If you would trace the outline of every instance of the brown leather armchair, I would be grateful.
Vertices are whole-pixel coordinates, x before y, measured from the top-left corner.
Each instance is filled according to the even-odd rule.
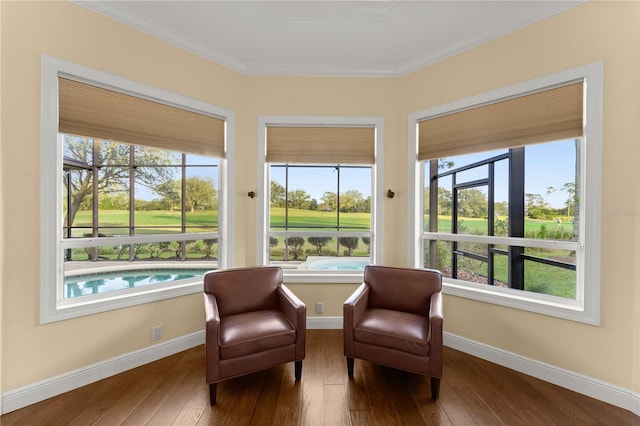
[[[216,404],[217,383],[227,379],[243,375],[293,361],[295,362],[295,380],[301,380],[302,362],[305,356],[306,324],[306,305],[287,288],[282,283],[282,270],[278,267],[254,267],[211,271],[204,274],[204,292],[206,323],[206,379],[210,386],[210,401],[212,406]]]
[[[437,400],[442,375],[443,329],[442,300],[442,281],[440,272],[435,270],[399,268],[369,265],[364,270],[364,281],[344,303],[344,352],[347,359],[347,368],[349,379],[354,377],[354,357],[379,364],[429,376],[431,377],[431,398]]]

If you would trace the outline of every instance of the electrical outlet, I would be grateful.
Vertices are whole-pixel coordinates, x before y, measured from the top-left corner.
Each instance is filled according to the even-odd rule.
[[[316,314],[324,314],[324,303],[322,302],[317,302],[316,305]]]
[[[162,326],[154,326],[156,327],[152,327],[152,340],[158,340],[162,338]]]

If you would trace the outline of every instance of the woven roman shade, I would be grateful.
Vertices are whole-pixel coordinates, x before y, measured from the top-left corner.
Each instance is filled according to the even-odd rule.
[[[280,163],[329,164],[373,164],[375,160],[375,128],[371,127],[291,127],[267,126],[266,161],[270,163]]]
[[[103,88],[65,78],[59,76],[59,132],[96,138],[208,156],[224,157],[225,121],[219,118]]]
[[[523,146],[529,144],[579,137],[583,135],[583,81],[565,85],[438,116],[420,121],[418,125],[419,135],[418,159],[425,160],[483,151]]]

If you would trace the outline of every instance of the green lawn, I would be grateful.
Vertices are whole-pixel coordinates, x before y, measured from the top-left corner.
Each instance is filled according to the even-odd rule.
[[[569,239],[571,235],[574,227],[570,221],[564,221],[559,224],[554,220],[540,220],[525,218],[525,234],[539,234],[543,226],[548,233],[549,231],[561,233]],[[481,218],[463,218],[459,221],[466,229],[466,233],[474,233],[480,235],[487,235],[487,219]],[[451,232],[451,218],[448,216],[438,216],[438,230],[441,232]],[[428,216],[425,215],[425,224],[428,224]]]
[[[337,228],[337,212],[332,212],[290,209],[288,227],[303,230],[315,230]],[[135,211],[135,218],[136,227],[167,227],[167,231],[172,227],[180,227],[181,219],[179,212],[171,211]],[[370,213],[340,213],[340,229],[345,230],[370,230]],[[104,227],[129,227],[129,213],[125,210],[101,210],[99,216],[99,226]],[[218,226],[218,211],[202,210],[186,214],[186,226],[205,227]],[[525,219],[525,232],[539,232],[543,226],[549,231],[561,230],[569,236],[572,231],[572,225],[568,220],[559,224],[552,220],[547,221],[530,219]],[[468,233],[486,234],[487,220],[476,218],[464,218],[460,221],[467,229]],[[270,211],[270,225],[272,229],[283,229],[285,224],[285,209],[272,207]],[[82,226],[91,227],[92,216],[90,211],[79,211],[75,217],[74,226]],[[439,231],[451,231],[451,221],[449,217],[439,216],[438,223]]]
[[[318,211],[295,209],[289,209],[289,219],[288,224],[289,228],[297,228],[301,230],[316,230],[325,228],[331,228],[335,229],[337,225],[337,212]],[[340,213],[340,226],[341,230],[370,230],[370,213]],[[270,225],[272,229],[283,229],[285,225],[285,208],[270,207]]]
[[[557,296],[571,299],[575,299],[575,288],[576,272],[571,270],[565,269],[530,261],[525,261],[525,290]],[[487,274],[487,263],[467,258],[462,258],[458,264],[458,269],[472,272],[486,278]],[[508,280],[508,261],[507,256],[495,256],[494,267],[494,278],[507,284]],[[538,250],[534,253],[529,253],[541,258],[553,258],[567,255],[567,251],[551,250]],[[450,267],[450,260],[446,264]]]
[[[533,262],[527,261],[525,268],[525,282],[528,290],[569,298],[575,298],[575,272]],[[171,233],[180,231],[181,218],[179,212],[165,211],[135,211],[135,220],[137,233]],[[335,230],[337,225],[337,212],[331,212],[289,209],[289,230],[310,231]],[[552,238],[571,239],[572,225],[569,220],[559,224],[552,220],[548,221],[525,219],[525,231],[530,238],[541,238],[544,233],[553,234]],[[106,210],[99,213],[100,232],[106,235],[123,235],[128,233],[129,213],[125,210]],[[218,211],[197,211],[186,215],[186,222],[192,232],[202,232],[217,230],[218,218]],[[340,213],[340,229],[347,231],[364,231],[370,229],[370,213]],[[486,235],[487,219],[463,218],[462,223],[468,233]],[[270,208],[270,226],[272,230],[284,229],[285,219],[285,208]],[[340,245],[334,237],[322,250],[322,255],[347,255],[347,248]],[[486,275],[486,264],[466,258],[460,267],[480,275]],[[505,281],[507,276],[507,263],[506,256],[497,256],[495,263],[495,278]],[[299,249],[296,260],[303,260],[310,255],[317,255],[317,248],[305,240],[304,245]],[[282,260],[284,256],[284,238],[280,237],[277,245],[270,248],[271,260]],[[75,219],[75,226],[84,226],[91,227],[91,212],[79,211]],[[540,250],[534,254],[540,257],[565,257],[569,254],[565,251]],[[369,249],[360,237],[357,248],[350,255],[368,257]],[[440,216],[438,220],[439,230],[445,232],[451,230],[451,221],[449,217]],[[293,259],[291,248],[289,260]],[[450,254],[443,257],[450,258]]]
[[[142,229],[137,230],[139,234],[150,233],[179,233],[181,225],[181,217],[179,212],[171,211],[135,211],[134,216],[135,224],[136,228],[150,227],[146,230]],[[128,234],[129,218],[129,210],[101,210],[98,218],[100,233],[107,235],[117,235]],[[217,229],[218,223],[218,211],[204,210],[200,210],[192,213],[187,211],[186,218],[186,224],[191,232],[210,232]],[[92,215],[90,211],[79,211],[76,215],[74,222],[74,226],[84,226],[90,229],[92,225]]]

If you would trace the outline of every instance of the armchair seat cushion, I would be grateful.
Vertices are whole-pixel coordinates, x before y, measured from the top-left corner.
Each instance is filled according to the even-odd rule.
[[[410,313],[386,309],[369,308],[354,327],[354,340],[358,342],[392,349],[421,356],[429,356],[429,326],[428,317]]]
[[[227,316],[221,321],[220,330],[220,359],[229,359],[294,344],[296,343],[296,332],[293,326],[281,312],[274,310],[260,310]]]

